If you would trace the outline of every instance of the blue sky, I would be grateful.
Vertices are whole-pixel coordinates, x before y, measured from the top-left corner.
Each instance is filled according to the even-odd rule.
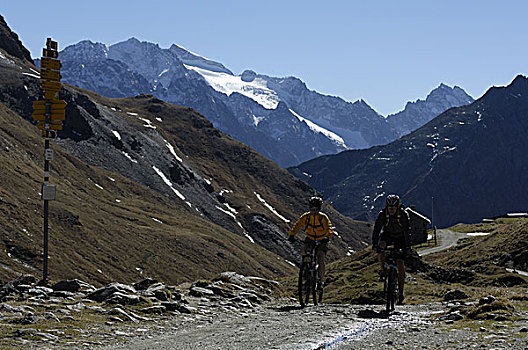
[[[428,92],[442,83],[460,86],[476,99],[492,86],[507,85],[518,74],[528,75],[528,1],[517,0],[491,1],[448,0],[436,1],[343,1],[290,1],[286,0],[246,1],[158,1],[136,2],[91,0],[83,2],[56,0],[52,2],[34,1],[5,1],[0,7],[0,13],[30,51],[34,58],[39,56],[48,36],[59,42],[59,49],[84,39],[111,44],[133,37],[156,43],[165,48],[175,43],[201,55],[220,62],[237,74],[246,69],[273,76],[296,76],[303,80],[309,88],[325,94],[339,96],[348,101],[364,100],[380,114],[386,115],[403,109],[406,102],[425,98]]]

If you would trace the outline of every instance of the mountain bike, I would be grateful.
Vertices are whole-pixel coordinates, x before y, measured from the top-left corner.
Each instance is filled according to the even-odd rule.
[[[323,294],[323,289],[321,285],[317,285],[318,273],[319,266],[317,263],[316,254],[317,248],[321,243],[321,241],[315,241],[311,249],[303,258],[299,272],[298,287],[298,296],[301,307],[305,307],[308,303],[310,299],[310,295],[312,295],[314,305],[321,303]]]
[[[397,249],[393,247],[388,247],[384,250],[385,254],[385,263],[384,268],[385,270],[383,282],[384,282],[384,292],[386,304],[386,315],[389,316],[390,312],[395,310],[395,306],[398,295],[398,286],[397,288],[398,273],[396,263],[396,257],[401,255],[404,251],[401,249]]]

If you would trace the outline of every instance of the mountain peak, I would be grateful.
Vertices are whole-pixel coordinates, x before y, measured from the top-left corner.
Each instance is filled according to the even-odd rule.
[[[6,53],[10,55],[29,62],[33,63],[30,52],[24,47],[22,43],[19,39],[17,34],[12,31],[7,24],[3,16],[0,15],[0,48],[6,51]]]
[[[176,55],[184,64],[220,73],[224,73],[232,75],[234,74],[222,64],[218,62],[210,60],[204,57],[194,53],[176,44],[172,44],[168,50],[172,53]]]
[[[103,60],[108,58],[108,46],[104,44],[99,42],[95,43],[89,40],[84,40],[73,45],[67,46],[60,54],[62,59],[74,60],[72,59],[81,60],[92,61]]]

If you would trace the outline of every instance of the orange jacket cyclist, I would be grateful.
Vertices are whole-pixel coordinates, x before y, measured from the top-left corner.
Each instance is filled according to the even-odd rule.
[[[304,243],[302,253],[303,258],[312,251],[315,247],[316,251],[317,262],[319,266],[319,275],[318,288],[322,289],[324,285],[325,265],[325,259],[328,248],[328,243],[333,235],[333,228],[328,216],[320,211],[323,202],[320,197],[311,197],[309,203],[310,211],[303,214],[300,217],[289,232],[288,240],[291,242],[295,242],[295,237],[301,228],[304,228],[306,237]],[[315,241],[321,241],[320,245],[315,246]]]

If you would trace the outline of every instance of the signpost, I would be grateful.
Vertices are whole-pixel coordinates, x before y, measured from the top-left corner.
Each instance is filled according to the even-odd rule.
[[[44,91],[44,100],[34,101],[32,117],[37,123],[37,127],[42,131],[42,135],[45,139],[44,162],[44,180],[41,191],[44,204],[44,237],[43,276],[41,284],[47,284],[48,276],[48,212],[50,200],[55,200],[56,194],[56,186],[49,184],[50,166],[50,161],[53,159],[54,153],[50,146],[50,139],[56,138],[56,130],[62,130],[62,124],[66,117],[65,112],[66,101],[59,100],[59,92],[61,88],[60,61],[57,59],[59,54],[57,42],[47,38],[46,47],[43,51],[41,62],[41,86]]]

